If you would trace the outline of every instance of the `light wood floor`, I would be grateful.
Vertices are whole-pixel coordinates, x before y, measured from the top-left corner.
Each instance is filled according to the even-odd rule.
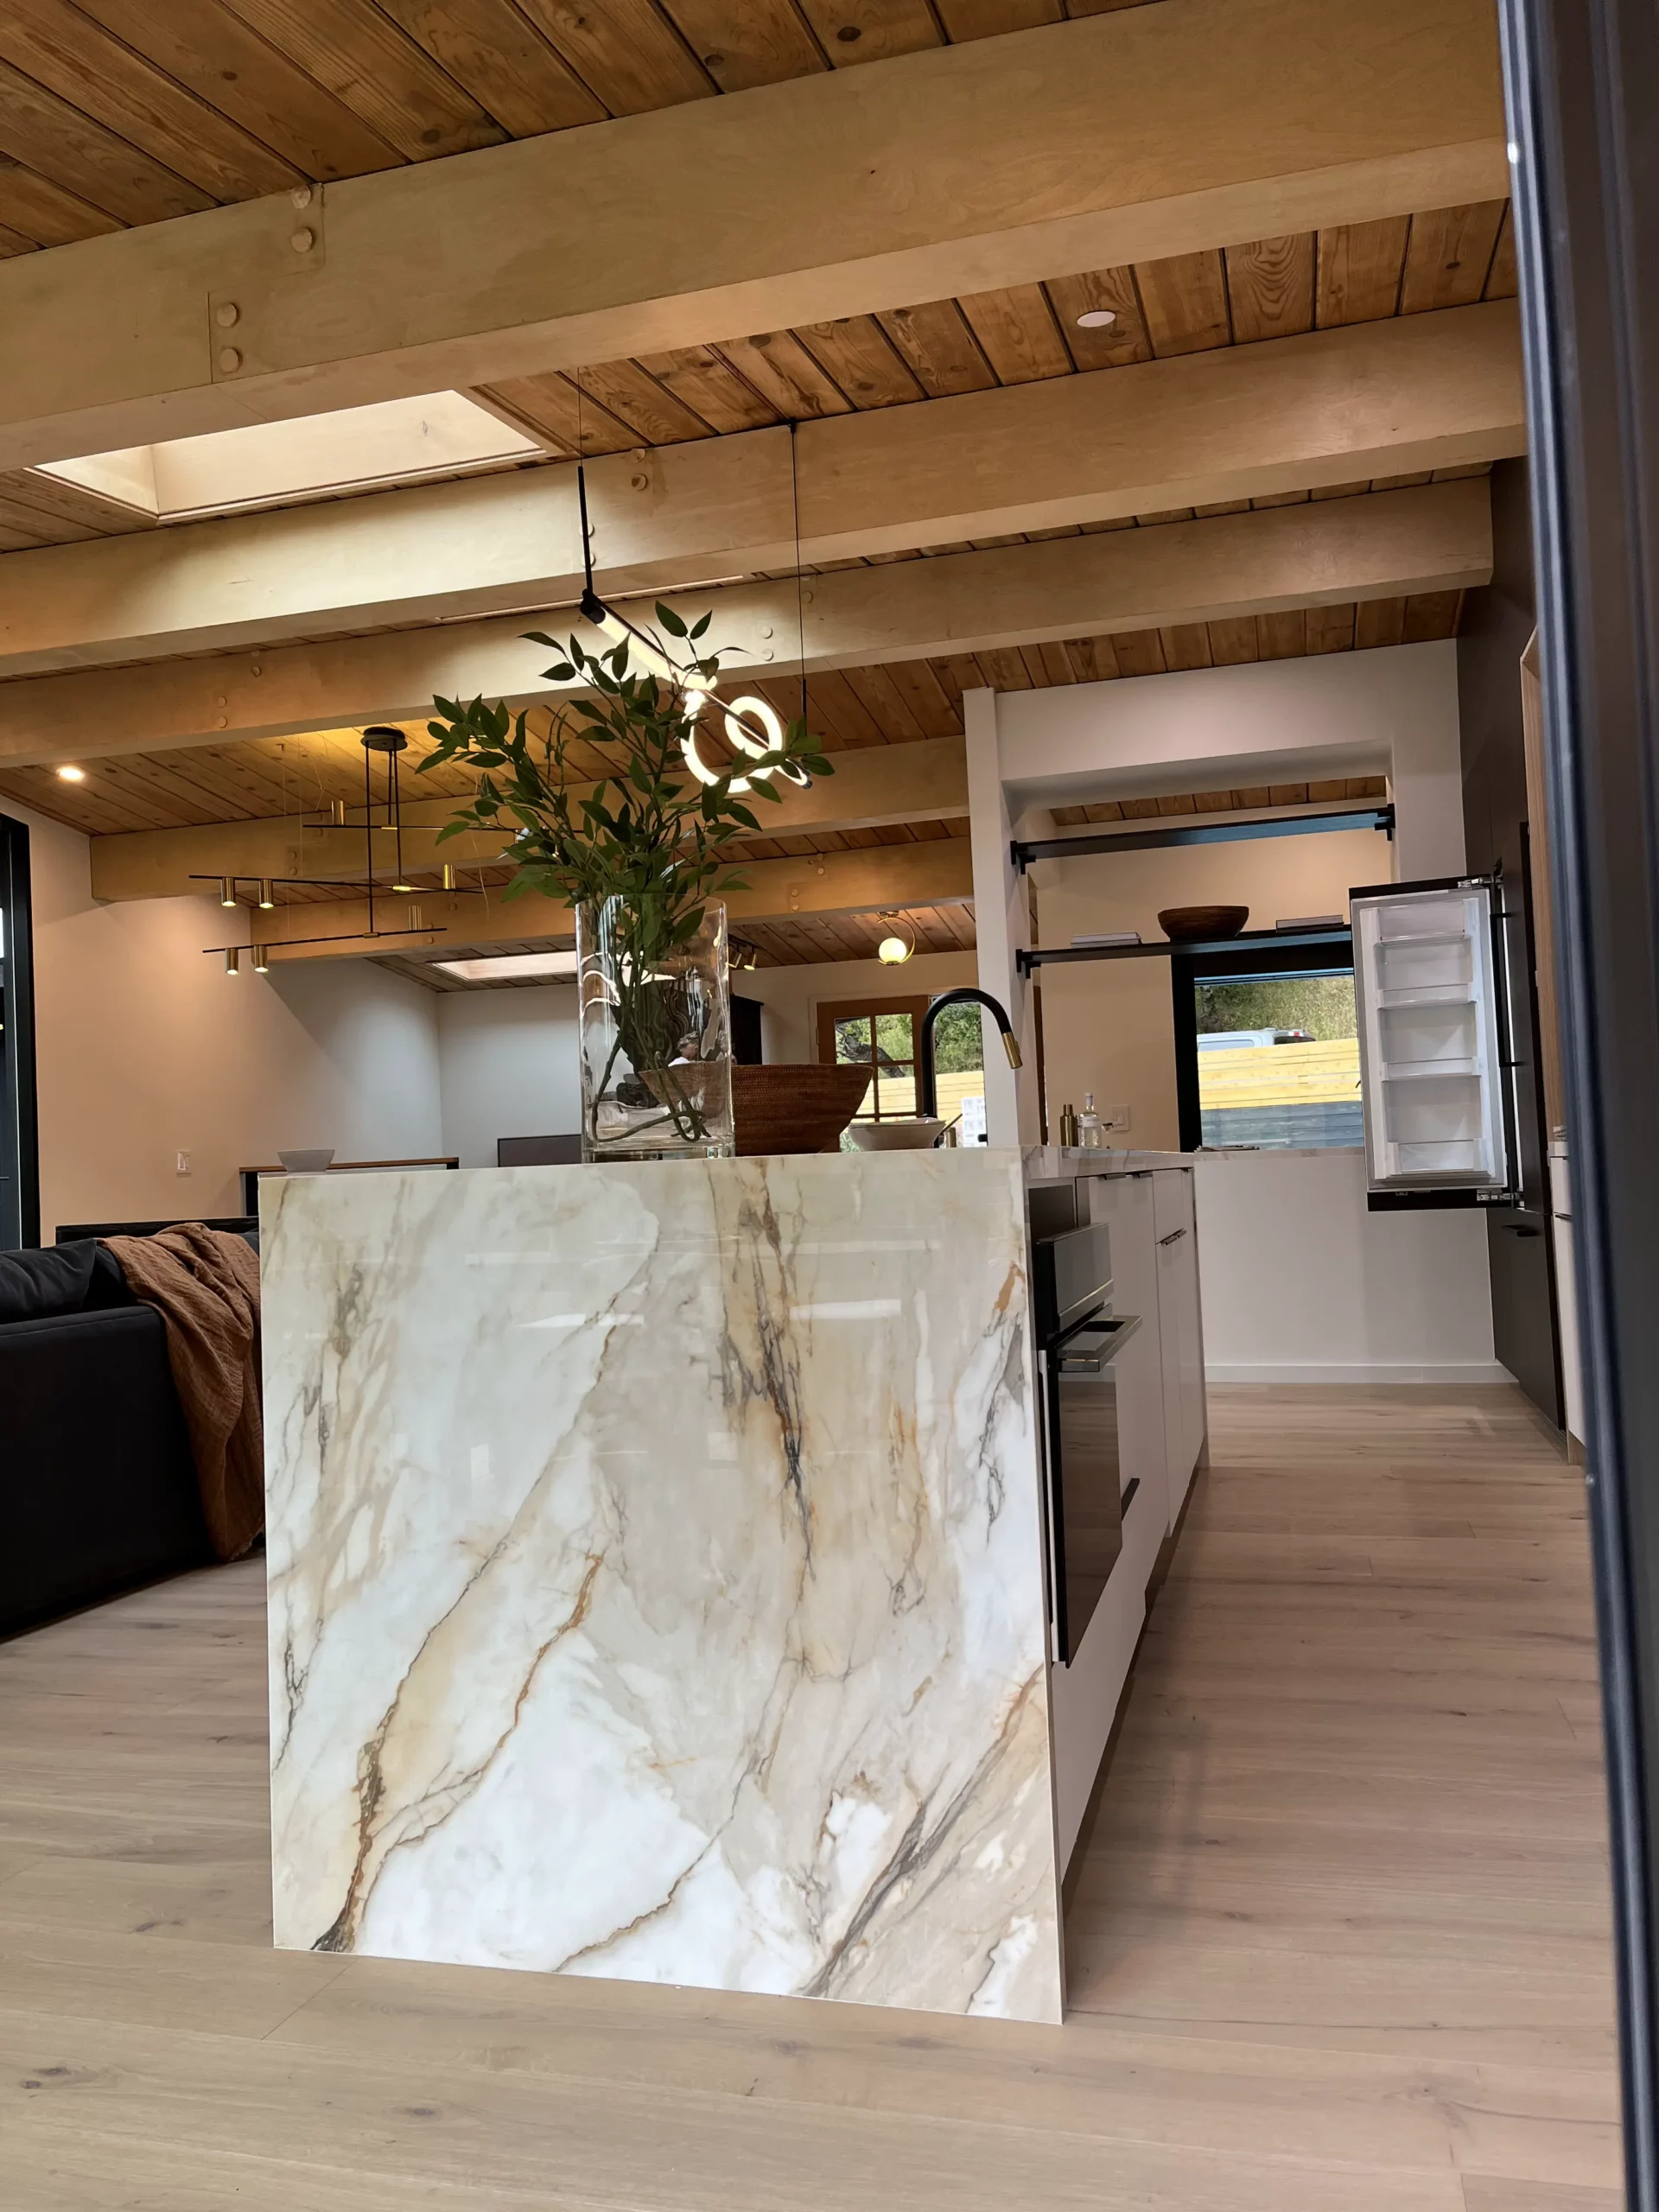
[[[7,2212],[498,2212],[542,2205],[599,2212],[1617,2212],[1618,2173],[1604,1810],[1581,1487],[1506,1393],[1224,1391],[1213,1397],[1214,1456],[1152,1620],[1071,1919],[1071,2020],[1062,2031],[270,1951],[260,1568],[199,1574],[0,1647],[0,2200]]]

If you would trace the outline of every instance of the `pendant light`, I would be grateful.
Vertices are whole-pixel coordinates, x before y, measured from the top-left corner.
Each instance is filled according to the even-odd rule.
[[[582,615],[616,647],[626,647],[629,660],[683,696],[682,753],[695,779],[708,786],[725,781],[734,794],[752,789],[754,781],[779,775],[802,789],[810,786],[810,775],[796,763],[774,763],[742,776],[730,776],[707,766],[697,747],[697,726],[706,705],[714,694],[719,679],[677,664],[658,645],[607,605],[597,593],[594,580],[591,535],[580,430],[581,379],[575,378],[579,408],[577,486],[585,582],[579,604]],[[785,733],[781,719],[767,701],[754,695],[744,695],[722,709],[724,734],[735,751],[758,761],[781,747]]]
[[[906,963],[915,951],[915,930],[906,918],[895,909],[880,914],[880,918],[892,925],[878,944],[877,957],[884,964],[893,966]]]
[[[398,766],[400,754],[407,749],[408,741],[401,730],[392,726],[375,725],[364,729],[360,741],[365,751],[365,836],[371,934],[373,928],[373,884],[374,868],[372,775],[372,758],[378,753],[387,760],[386,823],[394,834],[394,879],[390,887],[394,894],[407,895],[416,890],[404,872],[401,837],[401,804]]]

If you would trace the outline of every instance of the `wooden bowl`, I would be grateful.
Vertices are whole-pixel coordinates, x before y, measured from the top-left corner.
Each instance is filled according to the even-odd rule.
[[[832,1064],[733,1065],[732,1090],[737,1154],[741,1157],[834,1150],[864,1097],[871,1077],[868,1066]]]
[[[1239,935],[1249,920],[1250,910],[1246,906],[1217,905],[1181,907],[1160,911],[1156,918],[1170,940],[1178,942],[1201,941],[1226,938]]]

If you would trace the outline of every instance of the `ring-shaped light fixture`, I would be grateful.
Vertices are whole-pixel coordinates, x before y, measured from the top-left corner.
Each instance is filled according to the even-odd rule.
[[[754,760],[763,760],[768,753],[782,750],[785,734],[782,720],[768,701],[748,694],[734,701],[724,711],[724,732],[734,749]],[[723,780],[719,772],[709,769],[698,753],[695,726],[710,694],[693,690],[687,694],[683,713],[689,728],[682,746],[683,755],[694,775],[707,786]],[[792,764],[775,762],[748,775],[730,778],[728,789],[736,793],[752,789],[753,782],[780,773],[800,787],[810,787],[810,775]],[[753,731],[755,722],[766,734],[764,742]]]

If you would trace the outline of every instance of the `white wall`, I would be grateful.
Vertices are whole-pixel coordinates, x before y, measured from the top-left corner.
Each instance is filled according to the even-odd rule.
[[[970,775],[977,911],[1000,917],[1008,909],[1006,822],[1040,836],[1039,810],[1097,798],[1380,773],[1389,776],[1397,825],[1391,849],[1369,831],[1197,848],[1049,865],[1037,872],[1041,943],[1122,928],[1155,937],[1158,906],[1211,902],[1249,904],[1254,927],[1295,915],[1338,911],[1353,885],[1453,874],[1464,866],[1455,643],[1447,641],[995,696],[996,803]],[[1484,1220],[1476,1212],[1370,1214],[1364,1205],[1362,1154],[1345,1151],[1206,1157],[1198,1181],[1206,1351],[1216,1375],[1312,1381],[1495,1378]],[[1132,1143],[1157,1148],[1178,1142],[1169,971],[1161,960],[1046,969],[1041,987],[1050,1108],[1094,1090],[1098,1106],[1129,1105]],[[992,1141],[1012,1141],[1013,1128],[992,1116]],[[1028,1077],[1020,1082],[1022,1119],[1035,1088]]]
[[[1205,1362],[1211,1380],[1270,1382],[1492,1382],[1508,1379],[1494,1359],[1485,1221],[1479,1210],[1370,1213],[1365,1201],[1363,1155],[1355,1149],[1201,1155],[1195,1173]]]
[[[874,960],[809,963],[733,974],[732,993],[762,1003],[763,1055],[767,1063],[803,1063],[816,1060],[817,1007],[820,1001],[836,1001],[860,998],[929,995],[977,980],[976,955],[966,952],[917,954],[900,966],[890,967]]]
[[[1017,825],[1002,766],[999,696],[982,688],[965,693],[963,704],[969,804],[978,984],[1006,1009],[1022,1057],[1020,1069],[1013,1069],[997,1046],[990,1018],[982,1013],[982,1047],[986,1076],[987,1137],[992,1144],[1034,1144],[1041,1136],[1036,1025],[1037,999],[1031,983],[1020,969],[1017,955],[1033,943],[1027,885],[1012,861],[1011,844]],[[1046,813],[1039,828],[1020,820],[1017,834],[1045,834],[1049,824]]]
[[[996,723],[1001,774],[1014,812],[1135,792],[1170,791],[1381,772],[1390,777],[1398,817],[1395,875],[1426,877],[1453,873],[1463,865],[1463,847],[1455,642],[1449,640],[996,695]]]
[[[1375,773],[1388,775],[1398,822],[1391,845],[1376,842],[1348,883],[1440,876],[1460,870],[1464,859],[1455,642],[1440,642],[964,698],[982,979],[1027,1026],[1026,989],[1014,972],[1014,952],[1023,938],[1022,890],[1007,861],[1010,823],[1025,836],[1050,835],[1049,809],[1103,798]],[[1259,921],[1335,906],[1328,892],[1313,900],[1295,881],[1317,865],[1274,842],[1259,864],[1251,844],[1194,849],[1189,867],[1168,874],[1195,887],[1159,905],[1230,899],[1218,886],[1236,877],[1256,887],[1236,895]],[[1045,883],[1097,882],[1098,912],[1126,903],[1105,881],[1131,864],[1128,855],[1110,861],[1077,861],[1075,878],[1039,875],[1040,937],[1048,944],[1115,922],[1069,920],[1046,899]],[[987,1089],[992,1141],[1032,1141],[1037,1083],[1027,1072],[1014,1095],[995,1082]],[[1167,990],[1167,974],[1119,985],[1126,1017],[1143,1035],[1148,1070],[1158,989]],[[1088,991],[1071,980],[1049,995],[1052,969],[1044,979],[1046,1062],[1056,1065],[1047,1020]],[[1147,1141],[1172,1143],[1173,1068]],[[1057,1079],[1076,1091],[1103,1088],[1064,1064]],[[1121,925],[1154,936],[1153,907]],[[1050,1084],[1051,1104],[1072,1094]],[[1111,1103],[1134,1103],[1119,1085]]]
[[[581,1125],[576,994],[574,983],[444,994],[436,998],[444,1151],[460,1155],[463,1167],[495,1166],[497,1138],[576,1134]]]
[[[1173,906],[1217,903],[1249,906],[1250,929],[1272,928],[1277,920],[1338,912],[1346,919],[1349,887],[1389,879],[1390,848],[1377,831],[1351,830],[1277,839],[1149,850],[1040,864],[1035,870],[1043,942],[1065,945],[1076,935],[1138,930],[1148,943],[1162,939],[1157,912]],[[1097,1107],[1128,1105],[1130,1140],[1138,1147],[1175,1150],[1179,1143],[1170,967],[1167,959],[1154,957],[1045,967],[1040,980],[1050,1124],[1065,1102],[1080,1106],[1085,1091],[1093,1090]]]
[[[237,921],[205,899],[188,899],[100,905],[91,897],[87,838],[8,804],[5,810],[30,826],[43,1235],[48,1243],[58,1222],[239,1212],[238,1167],[273,1160],[279,1147],[331,1144],[341,1158],[431,1155],[442,1149],[435,1000],[431,993],[365,963],[328,963],[233,979],[201,947],[225,941],[224,925]],[[192,1155],[189,1176],[175,1173],[179,1150]]]
[[[321,962],[229,977],[207,947],[238,934],[238,918],[199,898],[102,904],[91,897],[87,838],[8,803],[5,811],[29,823],[32,865],[43,1234],[48,1242],[59,1222],[239,1212],[238,1168],[269,1162],[290,1146],[332,1146],[341,1160],[459,1154],[464,1166],[493,1165],[499,1137],[573,1133],[581,1126],[576,1008],[573,985],[435,995],[364,961]],[[818,999],[935,992],[976,980],[973,954],[919,954],[899,970],[867,961],[765,970],[734,979],[737,990],[763,1001],[769,1059],[811,1059]],[[192,1158],[188,1177],[175,1168],[180,1150]]]

